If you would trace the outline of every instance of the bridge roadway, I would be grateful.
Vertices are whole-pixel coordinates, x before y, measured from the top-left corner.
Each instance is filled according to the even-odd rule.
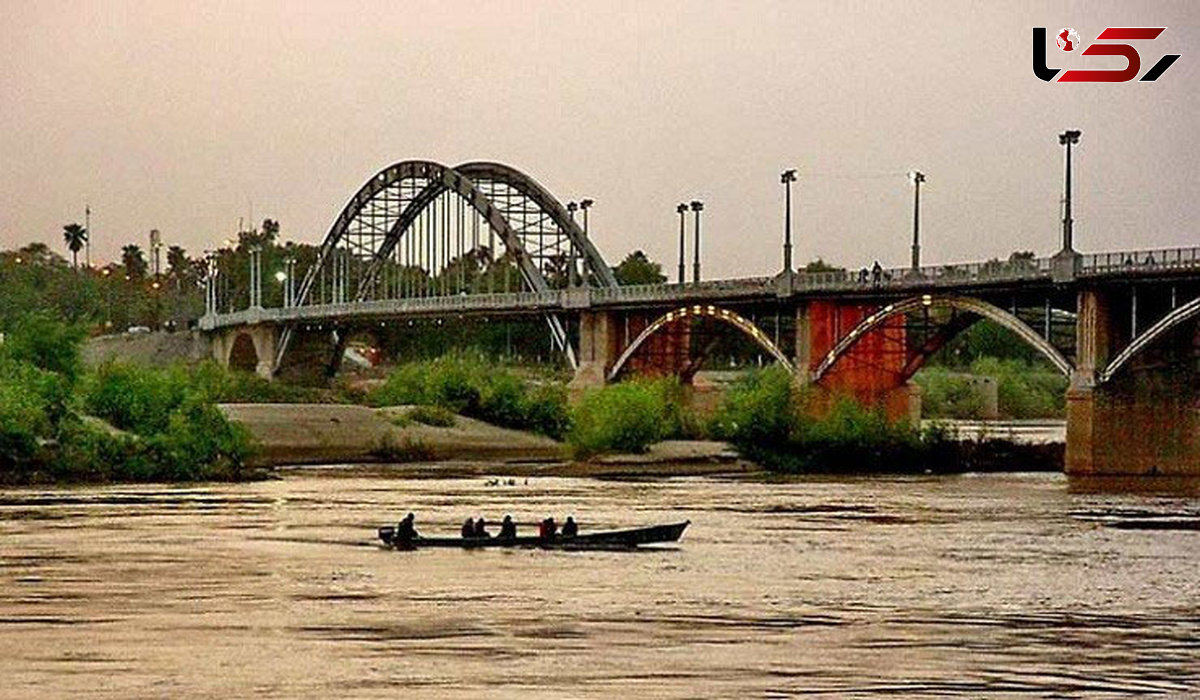
[[[299,323],[360,322],[410,317],[456,315],[520,315],[588,309],[623,309],[677,304],[754,302],[782,298],[845,296],[900,297],[929,292],[968,294],[1017,288],[1023,291],[1086,280],[1149,279],[1200,271],[1200,247],[1123,251],[1078,255],[1073,258],[1047,257],[1015,262],[994,261],[883,270],[876,281],[869,270],[785,274],[679,284],[674,283],[612,287],[586,287],[505,293],[415,297],[269,308],[252,308],[229,313],[204,315],[199,327],[206,331],[260,324],[290,325]]]

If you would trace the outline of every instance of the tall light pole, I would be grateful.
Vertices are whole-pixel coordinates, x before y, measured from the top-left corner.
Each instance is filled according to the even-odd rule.
[[[690,203],[690,207],[694,214],[694,235],[693,258],[693,283],[699,283],[700,279],[700,213],[704,207],[703,203],[698,200],[694,200]]]
[[[568,287],[576,286],[576,249],[574,240],[569,238],[568,280]],[[572,222],[575,220],[575,213],[578,207],[577,202],[571,201],[566,205]]]
[[[1065,146],[1066,153],[1065,158],[1065,185],[1063,231],[1063,252],[1073,252],[1072,186],[1072,162],[1071,158],[1072,146],[1078,143],[1082,132],[1078,130],[1068,130],[1059,135],[1060,145]]]
[[[679,215],[679,246],[678,269],[678,283],[682,285],[686,282],[685,275],[685,216],[688,209],[688,205],[684,203],[679,203],[676,210]]]
[[[919,223],[919,214],[920,210],[919,199],[921,183],[925,182],[926,176],[919,171],[914,170],[908,174],[914,187],[913,237],[911,256],[911,267],[913,272],[919,271],[920,266]]]
[[[588,209],[596,203],[590,197],[580,200],[579,204],[583,219],[583,236],[586,242],[589,235],[588,218]],[[581,251],[581,255],[585,258],[581,266],[581,286],[587,286],[587,274],[586,251]]]
[[[782,172],[780,176],[780,181],[785,187],[785,232],[783,254],[784,271],[792,273],[792,241],[791,218],[791,183],[796,181],[798,172],[794,169],[789,169]]]
[[[90,208],[90,204],[85,204],[85,265],[90,269],[92,264],[91,261],[90,251],[91,245]]]

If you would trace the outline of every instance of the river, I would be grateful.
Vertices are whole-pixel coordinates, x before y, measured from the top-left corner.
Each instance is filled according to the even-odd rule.
[[[280,480],[240,485],[87,487],[67,489],[10,489],[0,492],[0,697],[530,698],[876,696],[1113,696],[1200,693],[1200,497],[1186,495],[1082,493],[1055,474],[788,480],[678,479],[647,482],[538,478],[509,485],[481,479],[409,480],[296,472]],[[530,551],[384,551],[372,543],[374,527],[410,509],[425,533],[453,533],[466,515],[513,513],[522,523],[573,511],[586,529],[691,519],[693,524],[677,546],[635,553]]]

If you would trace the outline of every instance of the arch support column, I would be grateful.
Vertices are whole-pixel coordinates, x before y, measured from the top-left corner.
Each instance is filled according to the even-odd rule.
[[[578,367],[573,378],[569,384],[569,392],[574,399],[587,389],[605,386],[607,375],[617,357],[618,351],[617,321],[613,312],[598,310],[585,310],[580,313]]]

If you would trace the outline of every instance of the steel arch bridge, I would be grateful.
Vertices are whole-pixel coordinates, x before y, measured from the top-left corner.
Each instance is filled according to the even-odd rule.
[[[937,333],[929,344],[915,348],[914,357],[906,358],[902,371],[905,381],[920,367],[924,360],[947,340],[979,319],[986,318],[1011,331],[1041,354],[1064,376],[1070,377],[1075,366],[1053,344],[1015,315],[981,299],[954,295],[941,295],[923,294],[885,305],[865,318],[830,349],[812,372],[812,381],[820,382],[859,341],[883,326],[890,319],[933,308],[943,308],[969,313],[968,317],[952,317],[943,325],[942,332]]]
[[[321,306],[367,302],[379,299],[437,297],[496,292],[546,292],[579,286],[609,288],[618,286],[612,271],[569,210],[533,178],[507,165],[491,162],[469,162],[453,167],[426,160],[405,160],[383,169],[362,185],[341,210],[322,243],[315,263],[308,269],[295,294],[292,306]],[[564,352],[573,368],[577,363],[562,317],[554,312],[545,314],[555,345]],[[290,326],[284,330],[276,354],[276,366],[280,366],[293,332]]]

